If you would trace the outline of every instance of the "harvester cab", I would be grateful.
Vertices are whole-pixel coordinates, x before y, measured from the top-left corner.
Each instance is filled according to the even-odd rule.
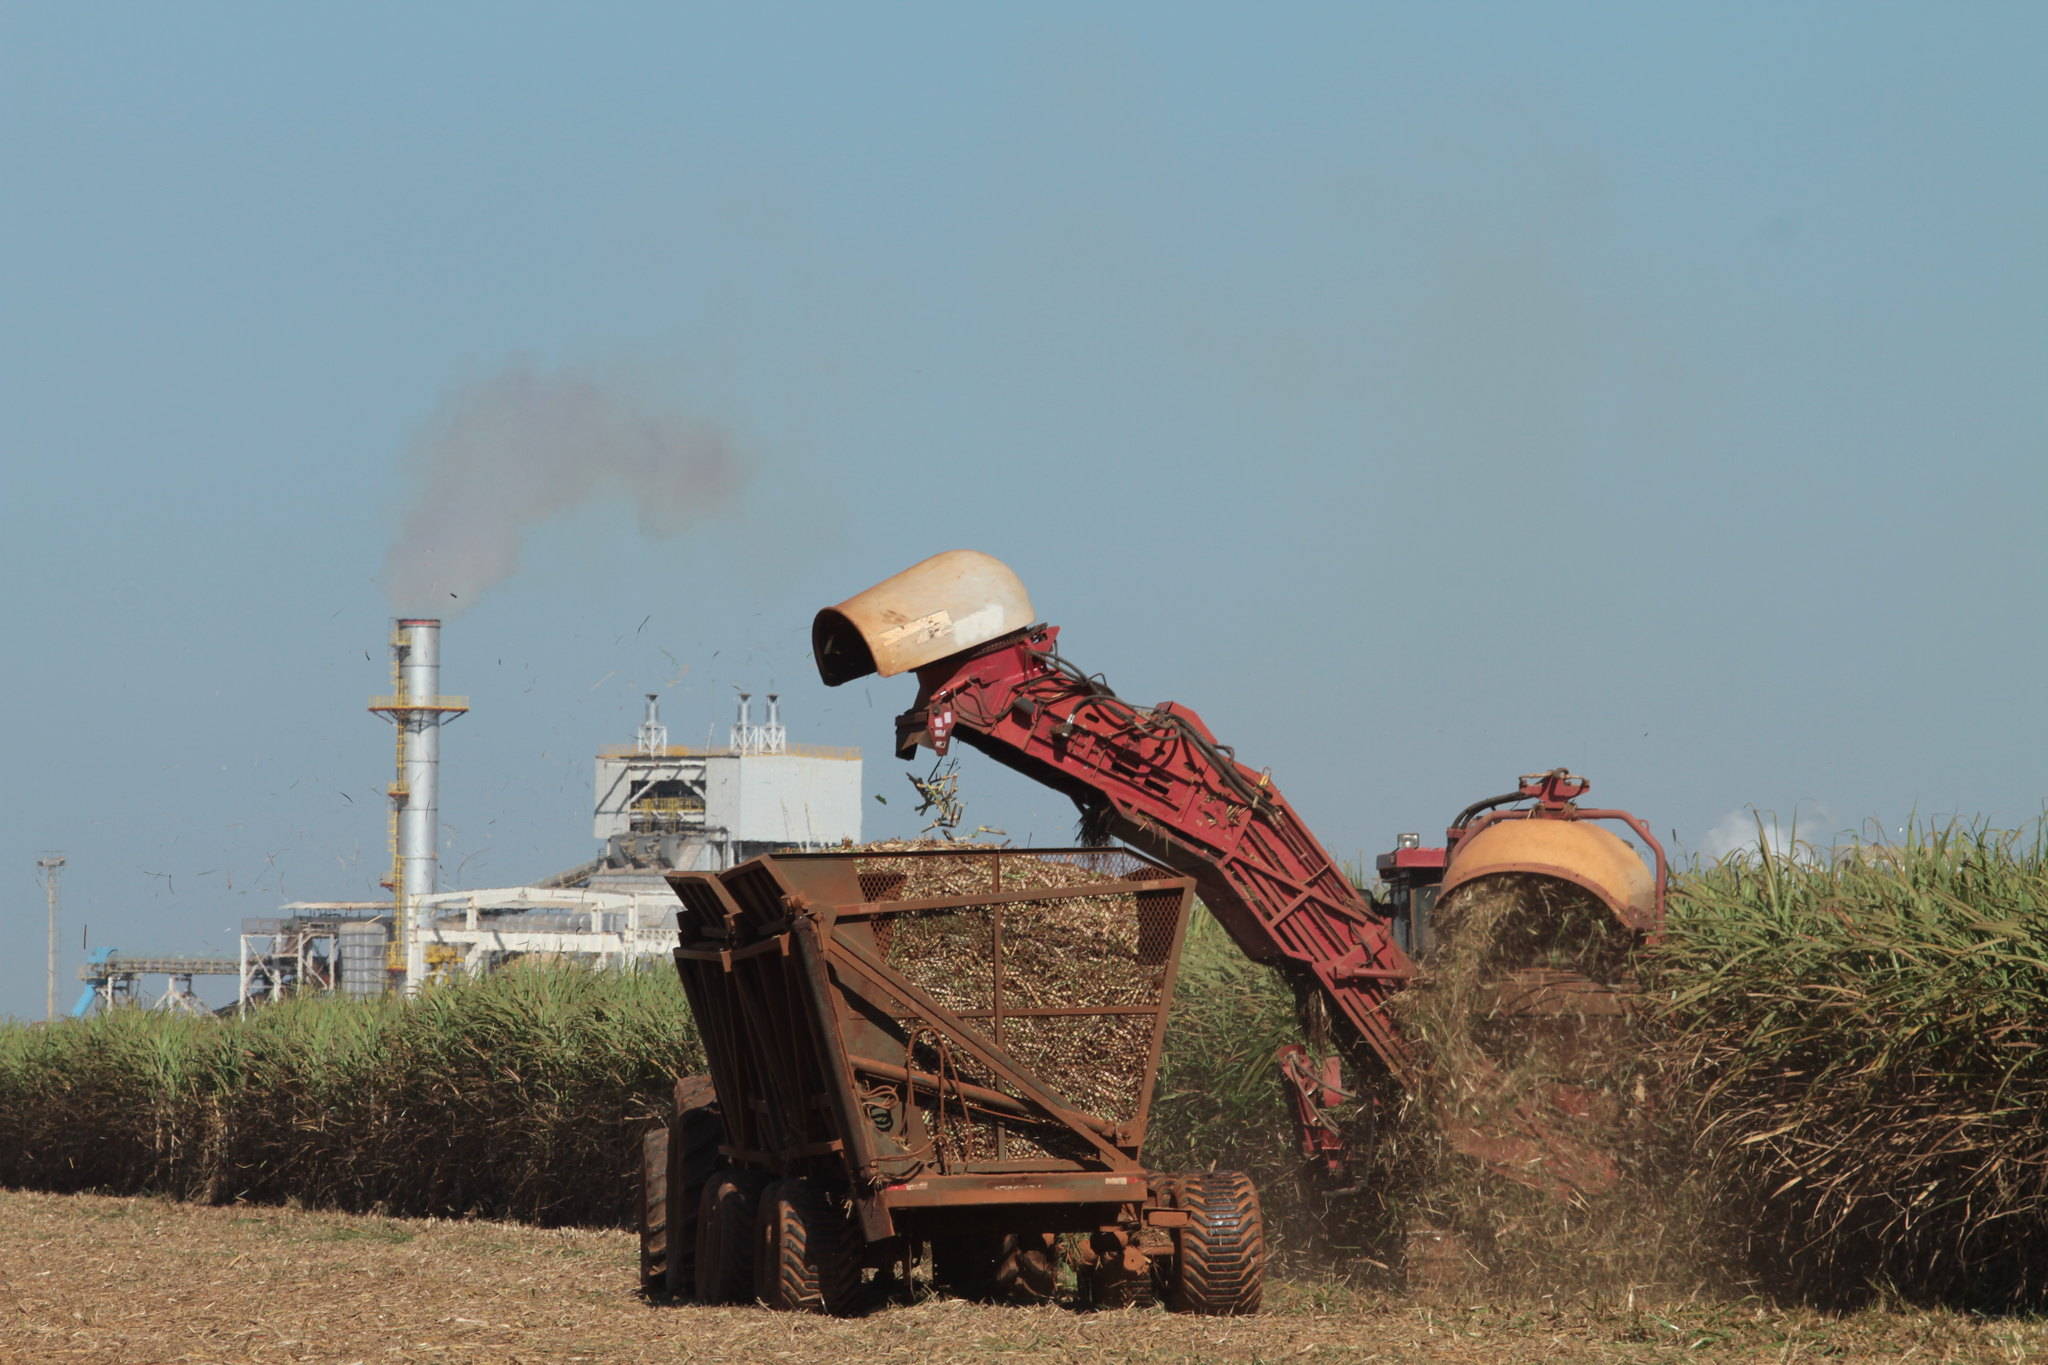
[[[914,671],[919,694],[896,721],[900,757],[926,746],[943,755],[955,739],[1075,800],[1089,834],[1118,838],[1194,879],[1203,901],[1248,957],[1284,970],[1296,986],[1312,1042],[1326,1019],[1341,1022],[1330,1038],[1354,1072],[1348,1087],[1335,1060],[1292,1048],[1279,1059],[1300,1120],[1303,1156],[1340,1173],[1346,1163],[1335,1110],[1386,1085],[1420,1088],[1427,1068],[1386,1005],[1416,974],[1415,958],[1442,928],[1440,907],[1533,887],[1523,919],[1540,940],[1556,887],[1611,911],[1601,934],[1628,948],[1656,932],[1662,917],[1665,858],[1645,823],[1624,812],[1580,807],[1587,781],[1560,769],[1524,777],[1514,792],[1472,804],[1453,822],[1443,848],[1423,848],[1415,837],[1379,862],[1392,898],[1377,903],[1358,888],[1292,809],[1267,772],[1246,766],[1182,703],[1135,706],[1059,654],[1058,627],[1039,622],[1021,580],[1000,561],[977,551],[942,552],[815,616],[814,658],[827,685]],[[1520,1113],[1506,1133],[1450,1130],[1453,1144],[1530,1184],[1566,1190],[1597,1187],[1613,1179],[1613,1163],[1552,1132],[1539,1118]],[[1619,821],[1655,854],[1654,874],[1627,843],[1599,825]],[[1584,929],[1583,916],[1566,916],[1571,933]]]

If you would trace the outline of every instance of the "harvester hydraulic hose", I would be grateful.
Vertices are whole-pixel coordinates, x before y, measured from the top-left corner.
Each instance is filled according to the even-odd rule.
[[[1450,828],[1461,829],[1475,817],[1486,810],[1523,799],[1526,794],[1518,791],[1479,800],[1463,809],[1451,823]]]

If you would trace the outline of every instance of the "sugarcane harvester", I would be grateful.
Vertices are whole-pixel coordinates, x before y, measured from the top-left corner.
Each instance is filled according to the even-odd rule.
[[[1431,903],[1469,883],[1504,876],[1547,878],[1589,894],[1612,913],[1617,931],[1638,941],[1654,936],[1662,922],[1666,866],[1662,848],[1642,821],[1625,812],[1578,805],[1588,783],[1560,769],[1524,777],[1513,791],[1472,805],[1453,822],[1442,848],[1401,847],[1379,860],[1389,899],[1377,903],[1360,890],[1292,808],[1268,774],[1239,760],[1190,708],[1176,702],[1134,706],[1060,654],[1059,627],[1040,622],[1018,577],[986,554],[958,549],[934,556],[815,616],[814,659],[826,685],[914,671],[918,697],[896,720],[896,751],[906,759],[925,747],[942,756],[956,740],[1073,799],[1090,840],[1119,839],[1195,880],[1200,898],[1247,957],[1282,969],[1295,985],[1311,1043],[1332,1042],[1353,1064],[1348,1084],[1339,1057],[1291,1047],[1278,1059],[1295,1107],[1304,1156],[1341,1175],[1348,1158],[1332,1112],[1375,1086],[1417,1087],[1424,1077],[1418,1055],[1387,1006],[1417,974],[1411,946],[1427,938]],[[1525,1105],[1508,1123],[1488,1128],[1447,1124],[1450,1144],[1518,1179],[1564,1192],[1604,1188],[1616,1176],[1612,1161]],[[1596,822],[1619,822],[1653,852],[1654,872],[1626,842]]]

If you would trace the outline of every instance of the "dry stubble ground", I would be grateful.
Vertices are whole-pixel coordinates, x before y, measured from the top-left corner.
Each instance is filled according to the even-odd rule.
[[[1838,1319],[1744,1305],[1477,1305],[1383,1297],[1315,1283],[1276,1284],[1269,1313],[1249,1320],[1203,1320],[1152,1311],[1085,1314],[1061,1308],[1007,1309],[936,1299],[845,1322],[743,1309],[650,1306],[631,1291],[635,1250],[630,1234],[498,1224],[400,1220],[266,1207],[206,1207],[157,1200],[0,1191],[0,1359],[9,1362],[616,1362],[1249,1361],[2028,1361],[2048,1358],[2048,1323],[1879,1310]]]

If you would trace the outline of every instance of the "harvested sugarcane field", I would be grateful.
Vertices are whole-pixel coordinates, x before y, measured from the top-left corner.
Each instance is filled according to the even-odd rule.
[[[1695,1300],[1585,1303],[1568,1296],[1514,1303],[1388,1295],[1313,1278],[1277,1281],[1268,1311],[1254,1318],[1202,1319],[1131,1310],[1079,1314],[1059,1305],[1012,1309],[937,1297],[855,1320],[779,1314],[760,1307],[676,1308],[650,1304],[625,1287],[634,1244],[628,1232],[377,1217],[258,1206],[204,1206],[157,1199],[0,1192],[0,1360],[77,1365],[269,1365],[273,1362],[329,1363],[690,1362],[840,1365],[848,1361],[1076,1362],[1125,1361],[1154,1365],[1291,1360],[1353,1362],[1528,1360],[1592,1365],[1668,1361],[1936,1362],[2023,1365],[2048,1353],[2048,1326],[1932,1310],[1882,1307],[1844,1316],[1755,1304]]]
[[[0,240],[0,531],[9,710],[0,827],[0,1363],[54,1361],[1915,1361],[2048,1361],[2048,640],[2045,423],[2048,6],[1447,4],[886,6],[208,4],[0,6],[0,116],[10,214]]]

